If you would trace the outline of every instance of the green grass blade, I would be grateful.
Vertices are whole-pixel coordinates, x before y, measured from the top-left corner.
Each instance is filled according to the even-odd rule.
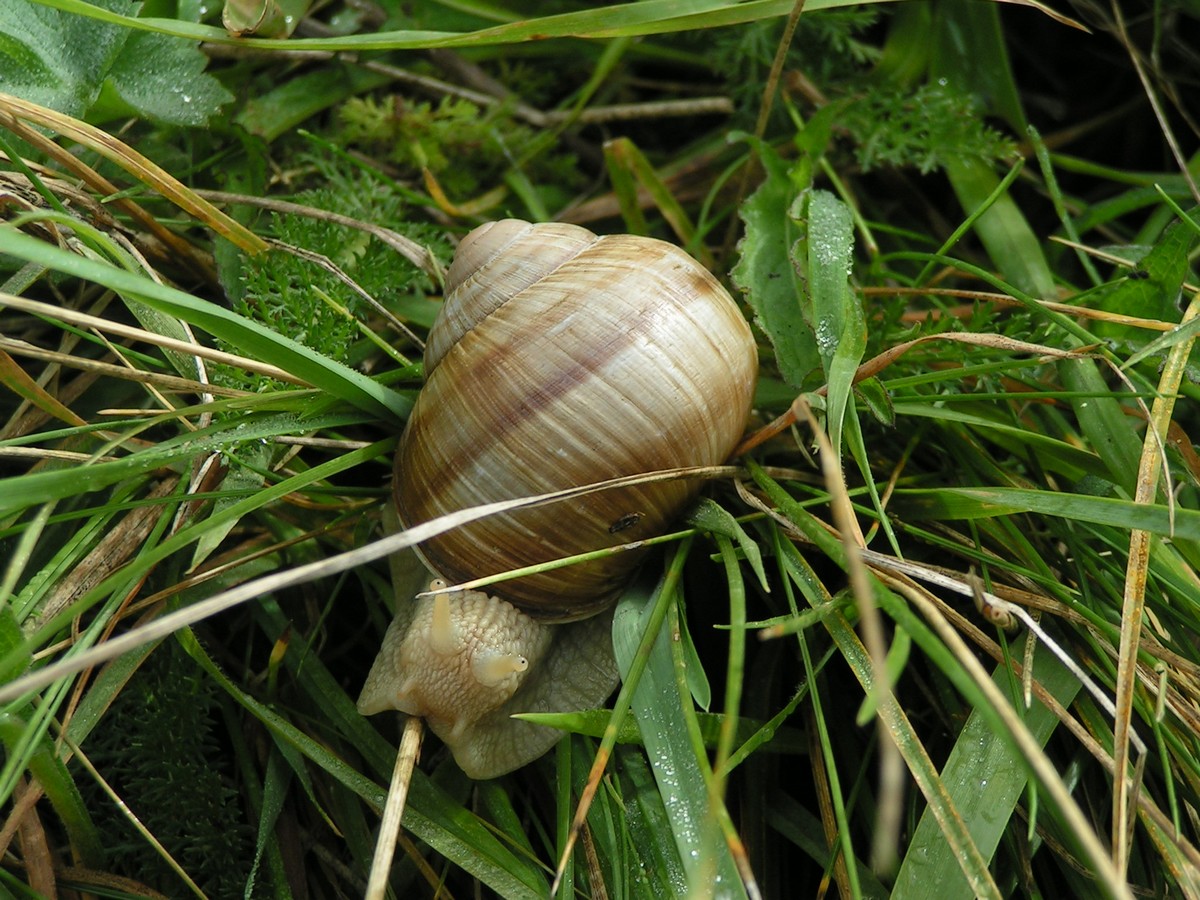
[[[866,346],[866,323],[860,296],[850,289],[849,276],[854,242],[852,217],[848,206],[828,192],[819,190],[812,193],[808,203],[807,244],[811,322],[824,365],[827,385],[827,404],[826,427],[835,455],[840,456],[843,421],[846,414],[853,415],[852,382]]]
[[[731,25],[786,15],[794,8],[793,0],[686,0],[651,0],[518,21],[471,32],[398,31],[327,38],[291,39],[287,41],[258,38],[235,38],[222,28],[172,19],[126,16],[97,7],[82,0],[35,0],[43,5],[138,29],[162,33],[193,40],[271,50],[294,50],[347,51],[413,49],[508,44],[559,37],[606,38],[647,35]],[[808,0],[806,7],[809,11],[857,5],[855,0]]]
[[[1067,520],[1078,520],[1125,529],[1140,529],[1162,536],[1195,541],[1200,539],[1200,511],[1177,508],[1173,510],[1164,505],[1139,504],[1123,499],[1018,488],[948,487],[935,489],[900,489],[896,495],[905,497],[905,514],[915,518],[928,516],[967,519],[1034,512]]]
[[[984,717],[976,713],[967,720],[942,770],[941,779],[981,855],[989,860],[1008,829],[1014,825],[1011,818],[1027,784],[1028,774],[1011,745],[997,738]],[[921,817],[893,886],[892,900],[927,897],[931,883],[937,886],[939,900],[970,899],[975,893],[943,836],[934,815],[928,809]],[[1040,644],[1035,658],[1034,677],[1062,706],[1068,706],[1080,688],[1080,682]],[[1059,723],[1054,714],[1037,700],[1022,716],[1033,738],[1044,746]],[[1013,675],[1002,665],[992,677],[998,688],[1006,689]]]
[[[681,696],[676,681],[668,629],[662,628],[656,637],[651,654],[633,696],[632,705],[671,825],[671,831],[690,886],[694,889],[717,878],[732,892],[741,881],[710,810],[708,788],[689,737],[689,730],[680,704],[689,700]],[[656,591],[642,592],[640,596],[629,590],[618,604],[613,623],[614,649],[621,672],[628,671],[645,628],[646,618],[653,608]]]
[[[411,401],[356,371],[312,352],[301,344],[219,306],[149,279],[94,260],[88,260],[5,227],[0,229],[0,251],[44,266],[49,269],[103,285],[127,297],[182,320],[240,349],[243,354],[279,367],[319,389],[383,419],[398,422],[403,420],[411,408]]]

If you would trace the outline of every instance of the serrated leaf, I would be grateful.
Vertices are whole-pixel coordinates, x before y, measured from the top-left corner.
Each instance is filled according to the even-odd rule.
[[[92,122],[127,115],[135,115],[165,124],[189,127],[203,126],[234,98],[214,77],[205,73],[207,58],[195,44],[148,32],[132,33],[104,80],[100,101],[87,116]]]
[[[208,62],[197,43],[143,31],[138,31],[59,11],[28,0],[6,0],[0,6],[0,87],[6,92],[79,118],[100,121],[117,116],[135,115],[171,125],[201,126],[233,97],[204,69]],[[93,5],[110,12],[131,16],[139,6],[130,0],[94,0]]]

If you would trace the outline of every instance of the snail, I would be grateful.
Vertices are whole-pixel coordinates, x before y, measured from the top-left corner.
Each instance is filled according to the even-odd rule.
[[[394,500],[401,526],[409,527],[457,510],[660,469],[720,464],[731,454],[747,423],[757,371],[756,343],[735,302],[712,275],[672,243],[630,235],[598,236],[580,226],[507,220],[484,224],[463,238],[447,273],[445,302],[430,332],[424,356],[426,380],[404,432],[395,459]],[[697,495],[698,481],[676,480],[603,490],[570,500],[481,519],[426,541],[417,550],[436,576],[427,595],[400,606],[357,703],[363,715],[391,709],[423,717],[470,777],[489,779],[540,757],[562,735],[554,729],[509,718],[513,712],[581,710],[600,705],[618,683],[611,647],[611,606],[642,557],[634,550],[496,584],[494,597],[477,591],[447,594],[443,586],[575,554],[636,542],[663,532]]]

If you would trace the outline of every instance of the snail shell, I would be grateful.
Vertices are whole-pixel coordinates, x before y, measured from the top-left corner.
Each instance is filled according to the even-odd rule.
[[[479,227],[463,240],[448,273],[445,307],[430,333],[425,356],[427,382],[406,429],[396,461],[395,495],[401,520],[407,527],[467,507],[662,469],[723,463],[745,430],[758,359],[750,329],[735,304],[714,277],[680,249],[666,242],[628,235],[597,236],[578,226],[504,220]],[[700,489],[697,481],[674,481],[599,492],[576,500],[484,519],[430,540],[420,548],[433,569],[449,581],[462,581],[661,534]],[[586,618],[608,605],[638,561],[636,553],[619,555],[507,582],[499,590],[511,603],[548,622]]]
[[[396,455],[394,489],[398,517],[405,528],[458,510],[656,470],[720,464],[744,433],[758,368],[755,341],[735,303],[712,275],[680,249],[663,241],[627,235],[598,236],[579,226],[502,220],[480,226],[462,240],[447,276],[445,303],[429,335],[425,355],[426,380]],[[487,777],[525,762],[493,764],[468,746],[497,743],[491,732],[472,734],[478,722],[508,721],[508,713],[554,702],[541,679],[550,670],[571,709],[602,703],[617,679],[602,620],[560,627],[553,643],[539,635],[548,624],[587,619],[609,607],[641,557],[631,551],[502,583],[495,587],[507,609],[490,620],[508,651],[474,638],[484,608],[444,599],[405,614],[406,623],[392,627],[358,706],[366,713],[389,707],[425,717],[473,777]],[[701,483],[682,480],[605,490],[572,500],[478,520],[425,542],[419,549],[431,569],[448,582],[459,582],[660,535],[693,499]],[[461,673],[472,690],[481,666],[489,672],[497,657],[510,678],[481,711],[459,687],[448,687],[452,672]],[[570,641],[605,643],[603,654],[588,646],[585,666],[572,667]],[[592,683],[585,690],[562,685],[577,669]],[[559,736],[551,729],[529,726],[543,732],[541,754]],[[494,622],[515,620],[507,610],[532,624],[501,627]],[[421,661],[427,647],[436,659]]]

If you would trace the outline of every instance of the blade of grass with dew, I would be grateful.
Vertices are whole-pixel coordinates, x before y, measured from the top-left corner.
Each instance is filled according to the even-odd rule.
[[[254,897],[254,886],[263,861],[274,848],[276,824],[287,799],[288,770],[279,763],[278,744],[268,758],[261,786],[257,785],[257,771],[254,772],[257,794],[258,815],[256,826],[255,848],[246,882],[245,896]]]
[[[326,358],[268,328],[221,307],[152,280],[94,260],[88,260],[3,226],[0,230],[0,251],[68,275],[95,282],[186,322],[240,349],[242,353],[272,364],[304,380],[313,386],[384,419],[397,422],[406,417],[413,404],[410,400],[354,370]]]
[[[71,425],[84,425],[85,421],[34,381],[16,361],[6,352],[0,349],[0,386],[4,387],[47,415]]]
[[[6,604],[0,607],[0,682],[10,681],[27,670],[32,662],[32,652],[25,642],[23,632],[11,609]]]
[[[513,847],[514,851],[533,859],[536,854],[523,825],[522,817],[513,804],[513,794],[500,782],[495,779],[477,783],[475,787],[481,808],[487,813],[488,818],[506,843]]]
[[[931,45],[930,78],[945,80],[973,92],[983,100],[988,111],[1004,116],[1019,133],[1023,133],[1025,119],[1007,56],[998,16],[993,4],[952,4],[939,7],[931,32],[921,37]],[[1027,293],[1048,299],[1055,297],[1055,282],[1037,237],[1010,194],[1004,192],[977,220],[974,227],[989,255],[1006,280]],[[946,174],[965,212],[976,213],[1000,183],[990,165],[979,159],[950,154],[945,161]]]
[[[149,480],[136,479],[120,485],[106,498],[106,502],[90,513],[75,518],[79,525],[74,535],[62,542],[63,527],[43,536],[43,545],[59,540],[61,547],[38,571],[32,574],[14,601],[14,606],[25,629],[31,631],[72,604],[73,600],[114,570],[122,566],[151,540],[151,535],[162,533],[176,513],[183,488],[175,477],[169,477]],[[140,502],[122,513],[120,508],[135,497]]]
[[[1141,448],[1136,421],[1126,414],[1125,408],[1113,395],[1097,366],[1089,360],[1065,360],[1058,363],[1057,370],[1064,387],[1075,394],[1078,399],[1072,398],[1072,407],[1088,445],[1106,464],[1108,471],[1104,477],[1132,496]]]
[[[579,741],[565,740],[559,742],[555,749],[554,763],[556,776],[552,782],[555,806],[553,848],[567,846],[572,827],[576,782],[585,785],[578,793],[586,789],[587,772],[581,772],[574,777],[572,773],[573,768],[583,768],[587,764],[576,758],[575,748],[579,745]],[[565,897],[575,896],[576,868],[574,854],[560,866],[560,889]],[[589,758],[595,754],[588,754]]]
[[[710,498],[702,497],[697,501],[688,515],[687,523],[701,530],[719,534],[734,541],[759,581],[764,592],[769,592],[770,588],[759,544],[742,526],[733,514]]]
[[[272,461],[274,448],[265,442],[240,445],[236,454],[237,464],[229,467],[220,480],[219,490],[227,495],[216,498],[213,502],[212,513],[220,513],[243,497],[262,489],[265,483],[264,472],[268,470]],[[194,546],[188,571],[195,571],[215,551],[238,524],[239,519],[227,519],[223,527],[214,529],[201,537]]]
[[[1131,900],[1132,895],[1098,836],[1057,769],[1011,706],[1005,692],[996,687],[964,640],[920,590],[907,587],[902,582],[894,585],[909,603],[902,602],[892,591],[881,591],[878,598],[882,608],[927,647],[936,639],[957,664],[953,671],[942,670],[953,679],[956,671],[962,676],[954,685],[969,701],[975,712],[987,718],[993,735],[1012,745],[1011,758],[1024,766],[1035,777],[1045,799],[1042,808],[1061,819],[1061,827],[1077,845],[1093,875],[1096,890],[1103,896]],[[921,609],[921,619],[908,603]]]
[[[741,879],[725,844],[720,840],[710,811],[708,789],[695,756],[681,710],[682,699],[676,685],[670,642],[666,629],[661,629],[655,640],[649,660],[634,693],[632,706],[671,824],[671,831],[690,886],[695,889],[715,877],[739,896]],[[618,604],[613,621],[614,650],[621,673],[627,673],[646,626],[646,618],[653,606],[656,590],[627,591]]]
[[[54,223],[75,233],[86,247],[106,262],[136,275],[145,275],[134,258],[103,231],[72,216],[48,211],[35,215],[23,216],[13,222],[22,228],[30,221]],[[144,329],[183,344],[195,343],[195,338],[190,329],[178,319],[128,297],[123,297],[125,304]],[[204,376],[203,361],[195,356],[169,347],[162,347],[163,353],[181,376],[193,380],[199,380]]]
[[[56,132],[63,137],[76,142],[124,169],[138,180],[146,184],[214,231],[248,253],[259,253],[267,248],[265,241],[188,188],[148,158],[108,133],[88,123],[13,95],[0,93],[0,108],[13,117]],[[143,224],[167,245],[183,249],[183,240],[135,206],[129,209]],[[87,180],[95,180],[96,172],[69,157],[62,160]],[[48,143],[45,148],[51,154],[58,152],[56,145]],[[128,19],[119,23],[128,25]]]
[[[639,225],[640,230],[629,229],[634,233],[647,235],[648,231],[637,197],[639,187],[647,192],[655,207],[669,225],[679,241],[707,268],[713,267],[713,259],[707,247],[694,245],[695,228],[684,208],[641,150],[629,138],[621,137],[608,142],[604,146],[605,162],[622,210],[622,214],[627,224]],[[619,183],[622,190],[616,190]]]
[[[577,880],[591,883],[597,880],[592,873],[598,864],[602,882],[613,895],[650,900],[657,896],[677,896],[686,893],[687,883],[672,842],[668,838],[670,826],[659,790],[642,755],[637,752],[623,751],[615,755],[614,770],[618,774],[610,789],[598,794],[588,817],[592,845],[584,861],[577,862]],[[589,765],[595,751],[589,745],[589,752],[577,752],[570,779],[576,793],[582,792],[590,776]],[[645,815],[641,823],[654,822],[653,833],[639,832],[637,818]],[[571,896],[560,890],[558,897]],[[645,876],[634,879],[634,872]]]
[[[351,452],[284,480],[267,488],[216,515],[184,528],[157,544],[149,543],[131,563],[109,576],[77,599],[71,606],[41,626],[39,630],[27,638],[30,646],[35,647],[58,632],[60,628],[101,600],[110,592],[130,579],[138,579],[153,569],[159,561],[190,544],[211,529],[221,527],[226,517],[240,517],[281,497],[373,458],[394,445],[393,439],[360,450]],[[90,642],[82,639],[58,659],[62,660],[85,651]],[[102,618],[89,626],[89,630],[103,624]],[[7,655],[0,665],[8,665]]]
[[[787,794],[781,792],[771,800],[769,825],[802,853],[827,869],[831,868],[825,834],[820,819],[806,807]],[[865,900],[881,900],[888,896],[888,890],[865,863],[859,862],[857,876],[863,890],[859,896]]]
[[[299,686],[299,695],[305,698],[319,720],[324,733],[340,735],[346,748],[354,748],[351,754],[366,757],[382,778],[386,778],[386,770],[395,763],[396,751],[376,733],[355,707],[342,685],[338,684],[313,650],[296,643],[292,624],[273,597],[265,596],[250,608],[250,613],[266,640],[278,642],[281,635],[293,634],[282,657],[282,665]],[[336,827],[345,834],[352,854],[362,872],[369,871],[376,848],[375,832],[379,829],[378,816],[367,812],[357,795],[336,788],[322,792],[335,812]],[[268,840],[277,840],[272,833]]]
[[[300,785],[313,809],[324,823],[330,827],[335,827],[314,791],[312,780],[309,773],[304,765],[302,756],[296,749],[277,735],[272,733],[275,745],[270,752],[269,768],[273,761],[278,765],[286,766],[291,778]],[[173,637],[183,649],[201,668],[211,676],[216,675],[218,680],[223,677],[216,663],[203,648],[191,627],[184,627],[174,633]]]
[[[1014,748],[995,737],[990,726],[977,711],[968,719],[942,769],[941,778],[978,849],[990,860],[1009,826],[1028,779],[1027,771],[1014,756]],[[926,809],[917,826],[893,887],[892,900],[927,897],[930,885],[937,885],[939,899],[969,898],[975,895],[952,852],[948,848],[935,817]],[[1080,688],[1079,681],[1040,644],[1035,659],[1034,677],[1064,706],[1068,706]],[[1035,739],[1043,746],[1059,724],[1055,715],[1036,700],[1032,707],[1022,712],[1023,721]],[[998,687],[1005,688],[1012,676],[1002,665],[992,676]]]
[[[822,691],[815,672],[807,634],[801,631],[797,636],[805,679],[811,685],[810,697],[813,738],[811,742],[811,754],[814,758],[814,782],[821,800],[822,819],[828,821],[831,817],[836,828],[836,837],[829,842],[837,845],[831,848],[833,860],[826,868],[838,882],[842,896],[861,896],[861,886],[858,879],[859,857],[854,851],[851,823],[847,813],[846,797],[841,782],[841,772],[829,732],[829,713],[821,700]],[[895,696],[889,693],[868,692],[867,699]],[[829,832],[833,831],[832,826],[827,826]],[[832,814],[828,809],[832,805]]]
[[[1033,148],[1047,191],[1054,206],[1055,212],[1068,239],[1077,244],[1081,244],[1080,236],[1074,220],[1067,210],[1067,201],[1062,192],[1049,150],[1035,126],[1026,124],[1025,133]],[[1076,259],[1093,287],[1098,287],[1104,281],[1090,257],[1081,247],[1075,250]],[[1072,202],[1073,207],[1082,205]]]
[[[73,680],[64,678],[42,690],[39,704],[32,705],[20,699],[19,693],[10,697],[0,715],[12,715],[28,718],[20,743],[10,748],[0,772],[0,804],[10,797],[20,774],[29,763],[29,755],[35,752],[39,741],[45,740],[55,716],[63,704],[69,701]],[[83,628],[76,627],[73,642],[63,656],[84,652],[102,637],[117,612],[125,607],[128,597],[140,587],[147,571],[133,574],[121,568],[105,578],[88,593],[94,594],[91,604],[104,601],[103,607]],[[144,539],[144,546],[152,548],[160,542],[171,521],[173,508],[168,500],[163,510]],[[47,638],[40,637],[36,627],[23,629],[23,647],[18,652],[37,652]],[[59,614],[64,621],[79,621],[69,613],[71,606]],[[21,677],[28,678],[34,676],[32,670]],[[20,684],[20,677],[6,684]],[[50,637],[57,633],[55,629],[49,629]]]
[[[1114,856],[1124,872],[1127,868],[1130,836],[1126,826],[1129,812],[1129,784],[1124,777],[1129,765],[1134,699],[1137,679],[1138,650],[1142,637],[1142,623],[1146,616],[1147,588],[1152,550],[1163,551],[1162,543],[1144,530],[1136,529],[1131,532],[1121,611],[1121,636],[1119,648],[1117,685],[1115,695],[1116,714],[1114,732],[1114,769],[1118,782],[1114,788],[1113,809],[1113,834]],[[1189,342],[1174,348],[1162,368],[1140,455],[1134,501],[1141,504],[1152,504],[1158,497],[1164,439],[1174,411],[1176,399],[1193,343]],[[1200,295],[1196,296],[1184,312],[1184,319],[1194,318],[1200,310]],[[1189,229],[1189,245],[1195,234]],[[1195,549],[1195,537],[1189,539]]]
[[[841,457],[841,440],[844,417],[853,414],[852,382],[866,346],[867,337],[865,316],[859,295],[850,289],[849,278],[854,241],[852,217],[848,206],[827,191],[812,191],[807,203],[806,232],[808,285],[811,308],[809,319],[825,371],[827,415],[825,427],[836,456]]]
[[[650,873],[653,880],[640,895],[651,897],[686,896],[688,889],[687,877],[674,847],[660,838],[671,831],[671,821],[651,768],[641,754],[624,754],[619,758],[623,790],[622,798],[626,814],[616,821],[624,832],[623,839],[628,842],[628,855]],[[636,882],[629,887],[636,888]]]

